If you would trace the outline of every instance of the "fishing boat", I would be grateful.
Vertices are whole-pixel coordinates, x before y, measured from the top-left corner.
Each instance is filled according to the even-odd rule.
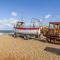
[[[30,26],[31,27],[26,27],[24,21],[18,21],[15,26],[14,29],[15,29],[14,36],[15,37],[19,36],[23,36],[25,40],[26,39],[27,39],[34,36],[35,37],[39,37],[40,35],[40,33],[41,27],[35,27],[35,25],[34,23],[32,27]]]

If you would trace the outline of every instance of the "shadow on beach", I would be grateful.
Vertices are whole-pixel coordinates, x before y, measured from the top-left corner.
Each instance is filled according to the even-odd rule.
[[[48,52],[54,53],[55,54],[60,55],[60,49],[56,48],[48,47],[47,46],[44,50]]]

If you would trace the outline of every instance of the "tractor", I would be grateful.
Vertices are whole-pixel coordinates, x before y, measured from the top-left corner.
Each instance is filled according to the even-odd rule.
[[[54,41],[52,42],[55,43],[56,41],[60,41],[60,22],[49,22],[49,26],[48,27],[44,27],[41,31],[41,33],[45,36],[47,41],[50,42]]]

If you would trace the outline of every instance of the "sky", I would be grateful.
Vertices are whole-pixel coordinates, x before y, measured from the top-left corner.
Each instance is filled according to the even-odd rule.
[[[33,18],[40,19],[42,25],[46,25],[49,23],[47,22],[56,21],[60,21],[60,0],[0,0],[0,30],[13,29],[13,27],[16,22],[22,18],[23,18],[23,19],[28,26],[29,22],[31,22],[32,17]]]

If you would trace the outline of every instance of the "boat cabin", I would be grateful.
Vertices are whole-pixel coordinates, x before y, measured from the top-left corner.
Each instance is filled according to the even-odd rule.
[[[23,28],[24,26],[24,22],[20,22],[18,21],[16,25],[16,28]]]

